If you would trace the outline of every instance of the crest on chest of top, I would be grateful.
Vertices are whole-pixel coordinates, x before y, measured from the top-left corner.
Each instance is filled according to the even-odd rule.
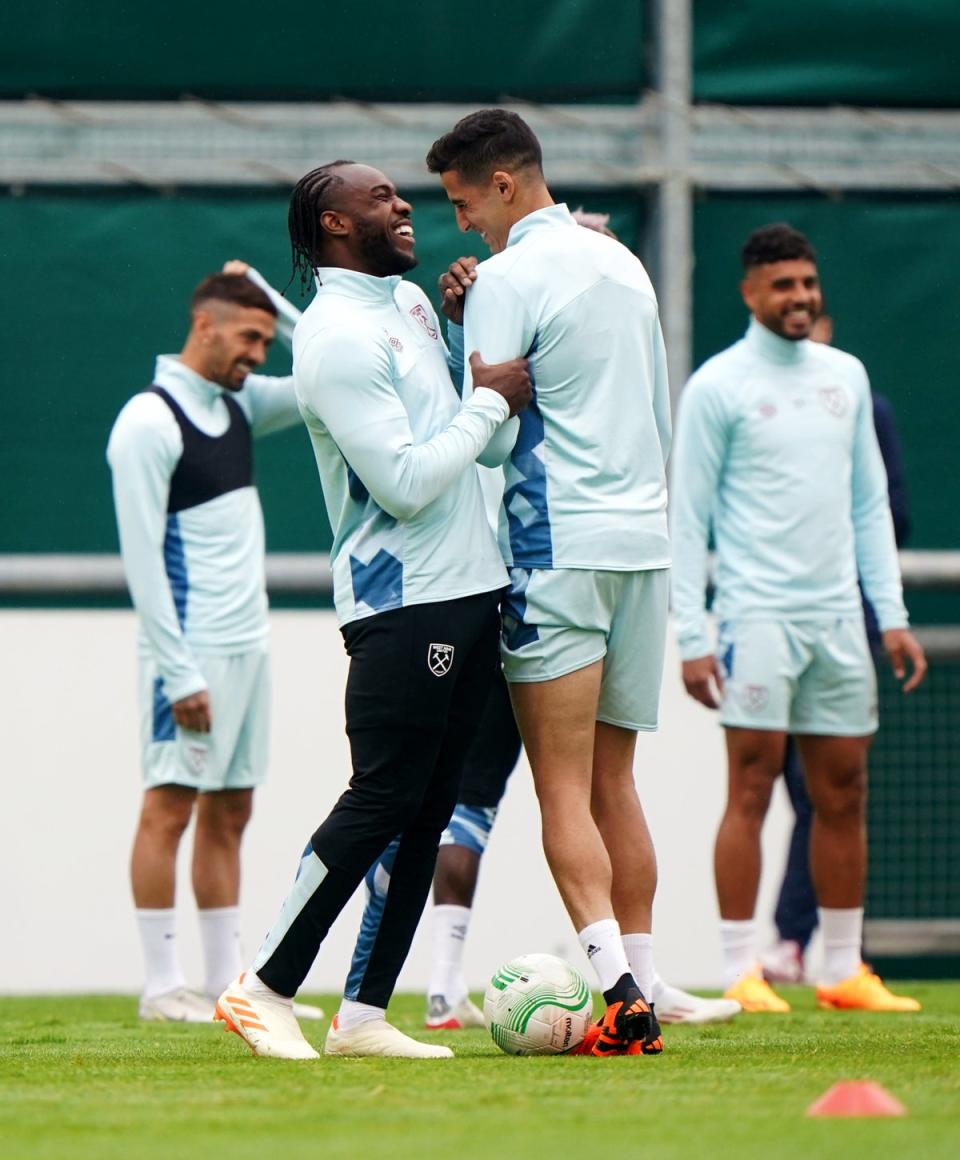
[[[410,309],[409,314],[414,321],[419,324],[431,339],[435,341],[439,338],[438,331],[431,318],[428,312],[422,304],[417,303]]]
[[[849,405],[846,391],[840,385],[831,385],[818,388],[818,400],[826,411],[833,417],[840,418],[846,414]]]
[[[428,346],[439,341],[439,333],[429,313],[422,304],[417,303],[407,311],[408,315],[424,333],[430,341]],[[392,333],[390,328],[384,327],[383,331],[390,346],[396,355],[403,356],[415,355],[417,349],[424,349],[408,331],[403,336]],[[401,360],[409,365],[409,357]]]

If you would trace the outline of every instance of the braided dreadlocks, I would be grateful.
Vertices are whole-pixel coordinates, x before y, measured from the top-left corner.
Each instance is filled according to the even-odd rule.
[[[355,163],[348,160],[337,160],[309,171],[296,185],[291,196],[288,213],[288,229],[291,243],[292,263],[291,283],[299,276],[301,291],[306,291],[310,284],[314,270],[319,265],[323,240],[323,231],[320,221],[321,213],[333,208],[333,194],[343,183],[343,179],[335,170]]]

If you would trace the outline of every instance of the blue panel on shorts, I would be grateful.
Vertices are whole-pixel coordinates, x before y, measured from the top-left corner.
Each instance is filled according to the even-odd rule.
[[[530,580],[530,570],[515,567],[510,569],[510,584],[501,601],[502,638],[508,649],[514,651],[539,639],[538,628],[523,623],[527,607],[526,590]]]
[[[156,677],[153,684],[152,723],[152,738],[153,742],[174,741],[176,734],[176,727],[172,712],[171,704],[165,694],[162,678]]]
[[[456,845],[467,849],[481,857],[485,851],[497,812],[497,807],[473,807],[461,804],[457,804],[450,822],[441,839],[440,846]]]
[[[351,577],[354,598],[357,603],[364,603],[378,612],[403,607],[403,563],[382,548],[367,565],[354,556],[350,556]]]

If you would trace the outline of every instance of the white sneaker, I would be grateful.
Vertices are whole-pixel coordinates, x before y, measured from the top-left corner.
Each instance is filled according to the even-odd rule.
[[[141,997],[138,1012],[140,1020],[163,1022],[170,1021],[174,1022],[207,1023],[213,1021],[214,1005],[212,1001],[203,996],[184,988],[179,989],[154,997]]]
[[[427,1013],[424,1025],[428,1030],[450,1030],[480,1028],[486,1028],[483,1012],[466,996],[454,1005],[450,1005],[444,995],[429,995]]]
[[[657,1018],[662,1024],[702,1024],[728,1021],[741,1012],[741,1006],[737,1001],[724,998],[712,999],[695,996],[680,989],[661,982],[654,985],[652,996]]]
[[[453,1058],[453,1052],[447,1047],[422,1043],[404,1034],[385,1020],[378,1019],[361,1024],[351,1030],[339,1030],[338,1018],[334,1017],[331,1027],[327,1034],[324,1051],[326,1055],[351,1056],[355,1057],[368,1056],[425,1059]]]
[[[240,1036],[257,1056],[296,1060],[320,1058],[318,1052],[306,1041],[294,1016],[292,1000],[281,996],[250,995],[242,987],[243,973],[224,992],[217,1001],[214,1018],[225,1025],[226,1029]]]
[[[767,950],[760,954],[759,961],[765,979],[772,983],[803,983],[805,979],[805,970],[803,952],[798,941],[792,940],[780,939]]]
[[[294,1017],[298,1020],[318,1021],[324,1019],[325,1015],[323,1009],[318,1006],[298,1002],[294,999],[292,1008]]]

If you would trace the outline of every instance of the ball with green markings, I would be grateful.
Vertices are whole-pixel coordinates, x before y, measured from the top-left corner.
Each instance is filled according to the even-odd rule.
[[[513,1055],[544,1055],[570,1052],[582,1042],[592,1017],[592,996],[586,981],[579,971],[563,960],[550,954],[535,953],[520,956],[503,965],[494,975],[485,993],[484,1016],[493,1040],[505,1053]]]

